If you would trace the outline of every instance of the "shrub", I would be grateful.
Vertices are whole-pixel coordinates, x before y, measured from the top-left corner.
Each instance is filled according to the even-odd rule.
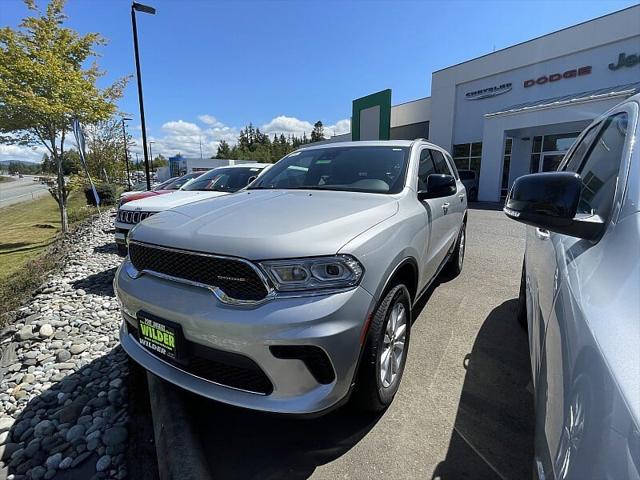
[[[100,199],[100,205],[112,205],[116,203],[117,199],[115,188],[111,185],[107,184],[96,184],[96,190]],[[84,192],[88,205],[96,206],[96,202],[91,186],[87,186],[89,187],[85,187]]]

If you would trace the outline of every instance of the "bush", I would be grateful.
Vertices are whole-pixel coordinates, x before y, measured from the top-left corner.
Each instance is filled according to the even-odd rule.
[[[107,184],[96,184],[96,190],[100,199],[100,205],[112,205],[116,203],[117,199],[115,188],[111,185]],[[84,192],[88,205],[96,206],[96,203],[92,188],[89,186],[84,189]]]

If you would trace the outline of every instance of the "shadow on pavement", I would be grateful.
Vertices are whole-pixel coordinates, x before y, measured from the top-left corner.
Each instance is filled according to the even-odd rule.
[[[528,388],[531,378],[527,337],[516,321],[517,299],[512,299],[495,308],[486,319],[478,333],[471,352],[464,359],[466,374],[454,426],[446,458],[436,468],[432,479],[446,480],[455,479],[523,479],[532,477],[534,422],[533,397]]]
[[[469,202],[468,208],[472,210],[481,210],[498,211],[502,211],[504,206],[504,202],[485,202],[479,201],[481,202]]]
[[[228,406],[190,395],[190,407],[198,433],[207,449],[205,453],[212,461],[209,466],[213,478],[238,479],[304,479],[309,477],[317,467],[342,456],[360,441],[374,426],[383,414],[358,413],[346,406],[318,419],[291,419],[286,417],[255,412]],[[213,428],[220,434],[211,434]]]

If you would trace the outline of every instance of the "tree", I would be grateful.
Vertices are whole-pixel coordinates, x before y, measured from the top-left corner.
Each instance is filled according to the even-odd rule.
[[[121,96],[127,79],[122,78],[103,90],[95,82],[104,75],[95,62],[85,68],[88,60],[96,55],[94,46],[106,43],[98,33],[80,34],[63,26],[66,17],[63,12],[64,0],[51,0],[44,12],[38,9],[34,0],[25,0],[26,7],[35,14],[24,19],[18,29],[0,28],[0,141],[11,144],[30,145],[42,144],[46,147],[56,165],[57,183],[50,191],[59,204],[62,231],[67,232],[66,202],[69,192],[64,178],[63,163],[65,148],[65,141],[69,135],[71,122],[74,117],[84,124],[92,124],[108,118],[116,111],[115,101]]]
[[[314,125],[313,131],[311,132],[311,136],[310,140],[311,142],[315,142],[325,140],[323,125],[321,121],[317,121]]]
[[[121,120],[113,116],[106,120],[102,120],[90,125],[85,125],[86,154],[87,165],[90,175],[95,179],[102,179],[106,181],[110,179],[121,178],[125,178],[124,147],[124,139],[122,133]]]
[[[216,158],[221,159],[230,159],[231,157],[231,150],[229,145],[227,141],[223,140],[221,140],[218,146],[216,157]]]

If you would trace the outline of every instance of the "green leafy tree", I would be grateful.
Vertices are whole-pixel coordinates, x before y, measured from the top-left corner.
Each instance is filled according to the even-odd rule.
[[[314,125],[313,131],[311,132],[311,136],[310,140],[311,142],[315,142],[325,140],[324,131],[323,125],[321,121],[317,121]]]
[[[44,12],[36,6],[35,0],[25,0],[26,6],[34,15],[25,18],[17,30],[7,27],[0,29],[0,141],[12,144],[45,146],[56,165],[57,183],[49,189],[59,206],[62,231],[68,231],[66,204],[69,191],[64,178],[63,164],[66,141],[70,131],[71,121],[75,117],[84,125],[95,123],[110,117],[116,110],[115,102],[121,95],[127,79],[121,79],[103,90],[95,83],[104,74],[94,62],[87,66],[87,62],[96,55],[95,47],[105,42],[97,32],[81,35],[69,28],[65,27],[64,0],[51,0]]]
[[[221,140],[218,146],[216,156],[215,158],[222,159],[230,159],[231,157],[231,149],[227,141],[223,140]]]
[[[124,140],[121,128],[121,120],[113,116],[107,119],[99,121],[93,124],[86,125],[84,128],[86,144],[86,157],[88,169],[91,176],[95,179],[102,179],[106,181],[111,181],[115,179],[123,179],[125,175],[124,148]]]

